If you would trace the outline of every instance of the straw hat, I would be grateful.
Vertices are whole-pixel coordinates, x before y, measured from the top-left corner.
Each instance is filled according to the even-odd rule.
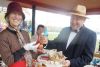
[[[73,10],[71,14],[74,15],[81,16],[87,18],[86,15],[86,7],[82,5],[77,5]]]

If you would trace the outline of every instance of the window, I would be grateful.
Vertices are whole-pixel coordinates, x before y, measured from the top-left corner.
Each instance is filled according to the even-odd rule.
[[[97,50],[100,49],[100,45],[99,47],[100,43],[99,45],[100,39],[100,15],[87,15],[89,16],[86,16],[90,18],[86,20],[85,25],[87,27],[96,32],[97,36],[97,42],[95,51],[99,51]]]
[[[70,25],[69,21],[70,23],[70,16],[63,15],[54,13],[47,12],[38,10],[36,10],[36,15],[35,19],[36,21],[35,20],[36,24],[35,30],[39,24],[42,24],[46,26],[49,32],[47,33],[49,33],[48,36],[49,40],[53,40],[59,33],[62,28],[65,27],[69,26]]]

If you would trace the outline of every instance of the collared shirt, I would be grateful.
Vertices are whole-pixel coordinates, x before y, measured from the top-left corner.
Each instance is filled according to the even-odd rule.
[[[71,31],[70,35],[69,36],[68,41],[66,45],[66,49],[67,49],[71,42],[75,37],[80,30],[84,25],[83,26],[75,31]],[[71,27],[70,29],[72,30]]]
[[[68,41],[66,46],[66,50],[67,49],[71,42],[75,37],[77,34],[77,32],[74,32],[72,31],[69,36]]]

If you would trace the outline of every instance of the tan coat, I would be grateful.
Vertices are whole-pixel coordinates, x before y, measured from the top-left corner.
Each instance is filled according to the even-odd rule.
[[[12,64],[13,62],[14,64],[14,57],[12,53],[13,53],[20,49],[21,47],[19,42],[15,31],[12,31],[7,29],[5,30],[4,31],[0,33],[0,53],[4,62],[8,65]],[[22,34],[27,44],[28,42],[29,44],[30,40],[27,32],[23,31],[21,31]]]

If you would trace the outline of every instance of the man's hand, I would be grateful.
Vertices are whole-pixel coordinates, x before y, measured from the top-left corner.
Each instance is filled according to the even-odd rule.
[[[43,36],[40,36],[40,43],[41,45],[49,43],[48,42],[48,41],[47,37]]]
[[[65,60],[63,63],[63,67],[70,67],[70,61],[69,60]]]

